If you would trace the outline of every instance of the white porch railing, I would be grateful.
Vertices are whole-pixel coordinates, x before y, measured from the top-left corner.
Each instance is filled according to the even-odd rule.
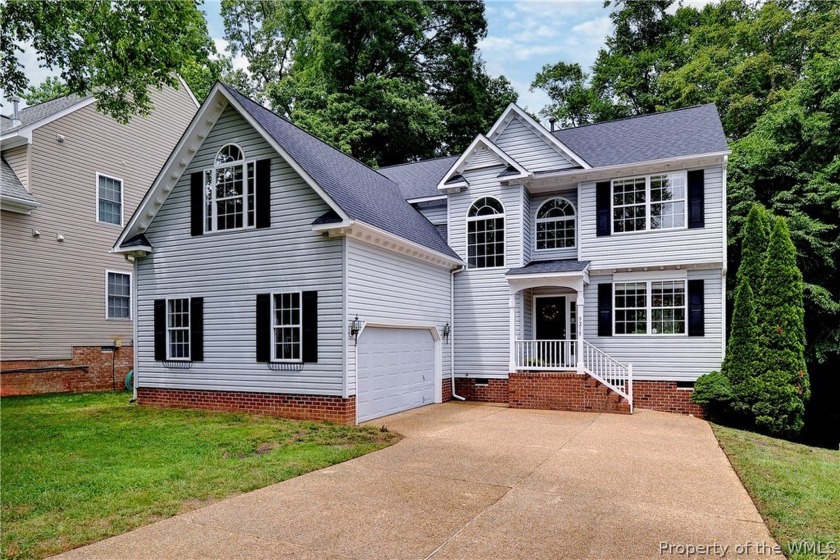
[[[517,370],[524,369],[532,371],[550,371],[573,370],[577,369],[575,348],[577,340],[515,340],[515,365]]]
[[[632,364],[622,364],[590,343],[584,340],[582,352],[584,371],[626,399],[630,405],[632,413],[633,404],[632,395]]]

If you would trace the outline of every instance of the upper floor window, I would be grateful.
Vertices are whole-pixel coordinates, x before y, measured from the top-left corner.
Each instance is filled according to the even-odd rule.
[[[122,225],[123,191],[123,180],[110,177],[101,174],[97,174],[97,222]]]
[[[536,249],[541,250],[571,248],[575,248],[575,233],[576,229],[574,208],[569,201],[563,198],[554,198],[544,203],[537,212],[536,219]]]
[[[488,268],[504,266],[504,208],[500,201],[491,197],[485,197],[479,199],[472,204],[467,215],[467,236],[468,264],[470,268]]]
[[[241,148],[234,144],[228,144],[221,148],[216,156],[213,168],[204,171],[205,198],[205,232],[254,227],[255,161],[245,161]]]
[[[131,293],[131,274],[108,271],[106,271],[106,319],[131,319],[130,305]]]
[[[667,229],[678,229],[686,226],[686,174],[682,172],[631,178],[612,180],[612,221],[614,233]]]

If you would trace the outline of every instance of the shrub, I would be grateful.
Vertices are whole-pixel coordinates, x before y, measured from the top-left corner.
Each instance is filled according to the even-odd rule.
[[[692,402],[705,407],[710,416],[720,416],[728,413],[734,398],[733,388],[728,378],[722,373],[718,371],[713,371],[698,378],[695,384],[691,397]]]
[[[759,370],[761,360],[758,342],[758,330],[752,290],[746,276],[741,276],[735,299],[731,330],[727,345],[725,358],[723,362],[721,372],[730,382],[733,395],[731,407],[734,412],[741,414],[748,414],[755,400],[754,379]]]
[[[772,370],[761,375],[756,382],[756,392],[759,397],[752,409],[757,427],[774,435],[789,437],[798,434],[801,430],[804,424],[805,401],[801,385],[801,375],[784,370]]]

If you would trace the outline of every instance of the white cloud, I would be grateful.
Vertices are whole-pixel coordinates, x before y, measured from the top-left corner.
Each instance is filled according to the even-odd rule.
[[[562,49],[556,45],[537,45],[535,46],[524,46],[513,49],[513,54],[516,59],[523,61],[532,59],[538,56],[542,56],[557,53]]]
[[[246,57],[240,53],[239,54],[231,58],[234,71],[235,70],[243,70],[247,73],[249,73],[248,68],[248,61]],[[213,38],[216,49],[219,53],[224,53],[230,57],[229,46],[229,42],[222,38]]]
[[[585,35],[595,37],[602,40],[612,31],[612,23],[609,17],[605,17],[607,16],[583,22],[572,27],[572,33]]]

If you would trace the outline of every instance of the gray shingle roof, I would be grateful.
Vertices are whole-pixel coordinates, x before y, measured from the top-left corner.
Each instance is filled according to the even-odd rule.
[[[38,205],[39,204],[37,199],[24,187],[18,177],[4,158],[0,157],[0,196],[3,198],[9,198]]]
[[[450,156],[380,168],[379,172],[387,177],[398,185],[405,199],[409,200],[437,196],[443,194],[437,190],[437,185],[460,156]]]
[[[715,104],[706,104],[672,111],[634,117],[555,131],[554,136],[593,167],[599,167],[710,153],[723,152],[728,150],[726,139]]]
[[[352,219],[360,221],[454,258],[460,259],[440,236],[435,227],[421,214],[406,202],[397,185],[383,175],[313,136],[231,88],[222,85],[265,130],[329,196]]]
[[[15,127],[12,126],[12,120],[9,115],[4,119],[0,119],[0,127],[2,127],[2,133],[10,132],[30,125],[43,119],[47,118],[76,104],[88,98],[73,94],[21,109],[19,113],[21,124]]]
[[[560,260],[538,261],[533,261],[524,267],[507,270],[506,275],[539,274],[571,272],[581,272],[589,265],[590,261],[581,261],[565,259]]]

